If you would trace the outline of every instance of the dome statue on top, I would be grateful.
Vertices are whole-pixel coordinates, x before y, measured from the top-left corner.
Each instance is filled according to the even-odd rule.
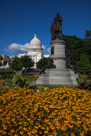
[[[55,17],[50,29],[51,33],[51,40],[62,39],[63,39],[62,34],[62,22],[61,24],[62,20],[62,19],[59,15],[59,13],[56,13],[56,17]]]

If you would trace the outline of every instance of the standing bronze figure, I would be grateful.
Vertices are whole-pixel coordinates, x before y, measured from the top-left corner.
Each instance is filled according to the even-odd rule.
[[[62,34],[62,22],[61,24],[62,20],[62,19],[59,15],[59,13],[56,13],[56,17],[55,17],[50,29],[51,33],[51,40],[59,39],[63,39]]]

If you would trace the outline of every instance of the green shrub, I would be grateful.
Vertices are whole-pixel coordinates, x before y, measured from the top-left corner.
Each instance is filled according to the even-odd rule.
[[[76,78],[78,85],[79,88],[81,89],[85,89],[91,91],[91,81],[88,80],[88,77],[79,77],[81,78]]]
[[[13,85],[23,88],[24,87],[30,87],[31,86],[31,82],[29,78],[22,75],[23,76],[15,75],[12,80]]]

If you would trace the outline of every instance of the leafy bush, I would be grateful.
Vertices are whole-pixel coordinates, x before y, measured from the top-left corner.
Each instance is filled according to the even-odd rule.
[[[9,73],[7,72],[12,73],[15,71],[10,69],[11,68],[2,68],[1,67],[0,72],[4,72]]]
[[[3,65],[4,67],[7,63],[7,61],[3,61]]]
[[[20,57],[22,58],[20,58],[23,65],[23,67],[27,68],[30,67],[34,66],[34,62],[30,56],[26,55],[22,56]]]
[[[91,91],[91,81],[87,79],[89,78],[86,76],[81,76],[80,78],[76,78],[78,85],[79,88],[81,89],[85,89]]]
[[[8,83],[12,84],[12,79],[10,78],[5,78],[5,81]]]
[[[41,69],[42,68],[47,64],[50,59],[51,58],[45,58],[45,57],[41,59],[37,62],[37,68]]]
[[[22,88],[25,87],[29,86],[30,87],[31,86],[31,82],[29,78],[24,76],[15,75],[12,80],[13,85],[15,85]]]
[[[4,79],[7,78],[11,78],[12,79],[14,75],[12,74],[5,73],[1,75],[0,74],[0,78]]]

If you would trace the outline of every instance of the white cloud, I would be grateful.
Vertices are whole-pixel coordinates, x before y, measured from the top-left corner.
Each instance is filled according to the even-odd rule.
[[[42,45],[42,48],[45,49],[45,47],[46,46]]]
[[[27,53],[28,52],[29,44],[30,43],[27,43],[23,45],[15,43],[13,43],[8,47],[8,51],[12,52],[21,53]],[[46,46],[42,45],[42,48],[45,49],[45,47]]]
[[[27,53],[28,52],[29,44],[30,43],[27,43],[23,45],[15,43],[11,44],[8,48],[8,51],[12,52],[21,53]]]
[[[47,51],[48,52],[50,53],[51,52],[51,48],[48,48]]]

